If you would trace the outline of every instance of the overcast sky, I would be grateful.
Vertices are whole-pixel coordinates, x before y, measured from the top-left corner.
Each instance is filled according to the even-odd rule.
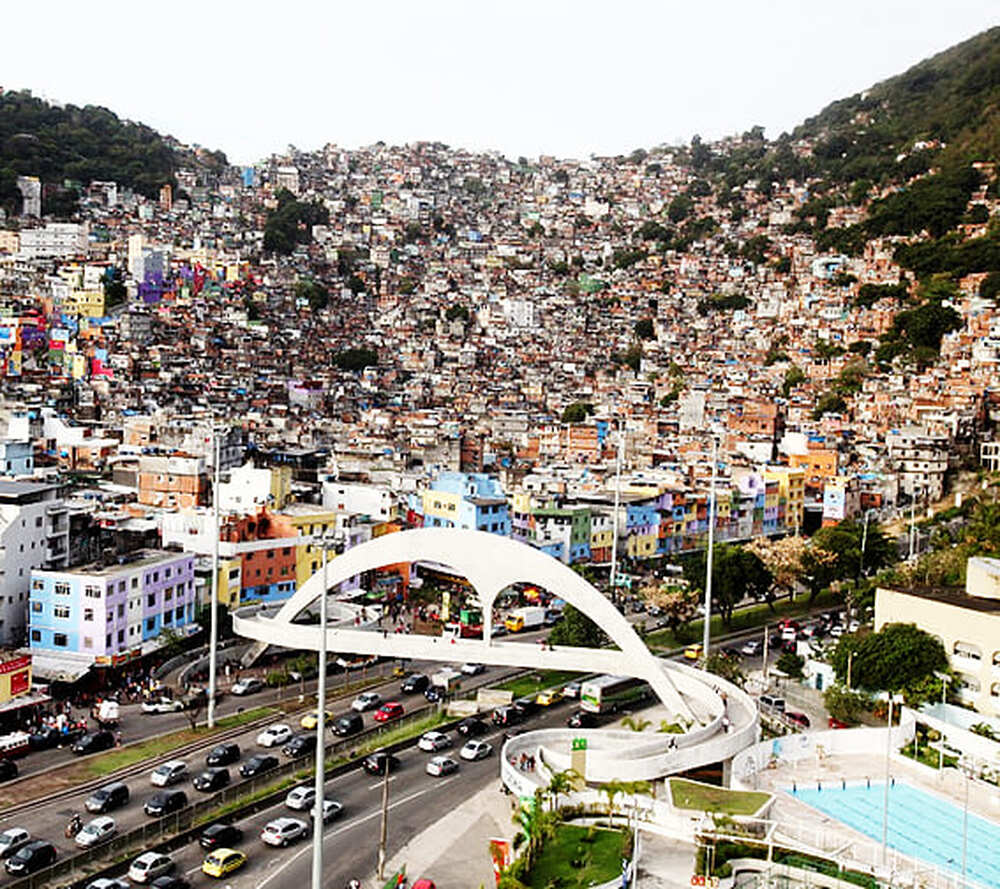
[[[755,0],[600,0],[509,0],[493,4],[474,0],[386,2],[176,0],[162,4],[114,2],[5,4],[0,85],[70,104],[99,104],[186,141],[224,150],[233,162],[250,163],[293,144],[301,149],[429,140],[472,149],[498,149],[510,156],[617,154],[666,142],[725,136],[761,123],[775,137],[836,99],[850,95],[1000,22],[998,0]]]

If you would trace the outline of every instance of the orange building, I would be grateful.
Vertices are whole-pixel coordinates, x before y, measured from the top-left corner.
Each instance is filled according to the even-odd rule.
[[[269,512],[265,507],[256,514],[225,519],[220,529],[220,541],[235,545],[235,555],[241,561],[241,602],[252,600],[268,601],[287,599],[296,589],[297,544],[298,532],[287,517]]]
[[[185,509],[208,505],[208,476],[204,458],[179,452],[169,456],[142,456],[139,461],[138,502],[143,505]]]

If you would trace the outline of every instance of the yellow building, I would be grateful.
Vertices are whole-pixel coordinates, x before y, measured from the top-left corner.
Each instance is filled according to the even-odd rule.
[[[805,470],[800,467],[767,467],[764,471],[765,482],[777,480],[779,488],[779,496],[786,502],[786,522],[789,527],[801,528],[804,520],[805,485]]]
[[[942,642],[958,681],[953,691],[966,703],[987,715],[1000,716],[1000,559],[976,557],[968,560],[966,591],[950,588],[921,588],[908,590],[881,588],[876,590],[875,625],[876,631],[890,623],[910,623],[936,637]]]
[[[100,318],[105,315],[105,299],[103,289],[72,290],[63,308],[67,313],[81,317]]]
[[[298,533],[303,536],[319,536],[329,528],[336,525],[337,513],[317,505],[303,504],[291,504],[281,513],[286,516]],[[314,573],[322,568],[322,546],[310,543],[303,543],[296,546],[296,587],[300,588]],[[333,557],[332,551],[327,558]]]
[[[436,518],[451,524],[458,524],[462,499],[462,494],[433,490],[425,490],[422,495],[423,513],[425,520],[425,525],[430,525],[428,518]]]
[[[217,595],[218,602],[225,605],[231,610],[240,607],[240,594],[242,582],[242,556],[229,559],[220,556]]]

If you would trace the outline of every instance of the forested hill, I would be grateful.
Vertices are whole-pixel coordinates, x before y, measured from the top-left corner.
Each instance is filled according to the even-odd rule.
[[[162,185],[173,182],[174,173],[183,159],[163,136],[148,126],[119,119],[111,110],[96,106],[53,105],[24,91],[0,93],[0,206],[5,206],[17,194],[13,183],[18,175],[38,176],[50,191],[52,186],[62,186],[67,181],[85,186],[93,180],[112,180],[150,197],[155,196]],[[224,165],[225,155],[209,156]]]

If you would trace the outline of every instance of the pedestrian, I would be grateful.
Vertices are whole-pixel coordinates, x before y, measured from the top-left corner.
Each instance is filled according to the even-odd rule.
[[[722,727],[724,732],[727,733],[729,732],[730,722],[728,716],[723,716],[722,721]]]
[[[120,748],[122,745],[122,733],[120,730],[116,732],[116,747]]]

